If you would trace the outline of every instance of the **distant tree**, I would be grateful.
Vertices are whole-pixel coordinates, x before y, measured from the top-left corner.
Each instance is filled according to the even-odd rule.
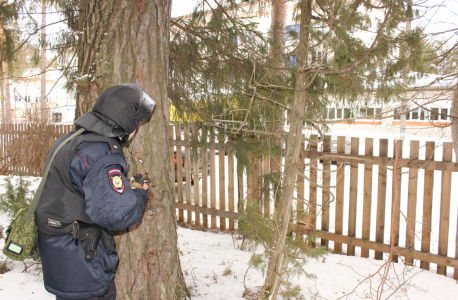
[[[11,28],[11,23],[18,18],[18,9],[21,3],[18,1],[12,2],[4,1],[0,1],[0,48],[2,75],[2,83],[1,87],[2,97],[2,123],[8,124],[12,122],[11,115],[11,109],[9,85],[8,64],[12,58],[12,53],[14,50],[13,30]]]

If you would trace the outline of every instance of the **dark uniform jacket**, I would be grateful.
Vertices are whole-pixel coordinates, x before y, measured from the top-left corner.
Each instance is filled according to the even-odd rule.
[[[79,144],[70,164],[70,177],[76,191],[84,196],[86,204],[85,212],[92,223],[110,231],[123,229],[132,226],[141,219],[147,199],[147,192],[142,189],[131,189],[127,179],[127,165],[120,146],[119,152],[113,151],[113,146],[106,142],[92,141]],[[57,236],[47,236],[39,234],[38,240],[43,272],[44,283],[47,291],[61,297],[71,299],[83,299],[103,295],[113,279],[118,262],[118,256],[115,251],[109,256],[100,240],[94,260],[86,261],[81,241],[73,238],[72,234],[68,233]],[[46,202],[42,195],[41,201]],[[63,205],[67,205],[63,199]],[[104,137],[100,136],[102,141]]]

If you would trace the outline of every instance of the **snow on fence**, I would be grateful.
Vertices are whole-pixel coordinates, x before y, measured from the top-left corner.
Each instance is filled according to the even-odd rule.
[[[451,195],[458,195],[458,180],[453,173],[458,172],[458,164],[452,161],[452,143],[445,142],[437,145],[430,140],[422,144],[414,139],[407,143],[396,141],[397,151],[394,140],[382,139],[367,138],[363,139],[353,137],[349,140],[339,136],[335,142],[329,137],[318,143],[312,135],[310,142],[304,144],[299,164],[304,167],[304,177],[298,175],[294,209],[306,209],[315,217],[308,220],[307,233],[317,235],[317,244],[323,245],[335,252],[374,258],[380,260],[391,251],[391,242],[394,246],[393,258],[396,262],[401,256],[407,265],[419,264],[423,269],[437,268],[437,273],[452,276],[458,280],[457,214],[458,208],[458,196],[452,199]],[[206,228],[235,229],[234,220],[243,209],[246,199],[256,200],[265,216],[272,214],[275,208],[272,187],[266,186],[263,176],[270,173],[271,167],[275,173],[281,170],[276,159],[254,153],[250,155],[250,165],[253,171],[252,175],[238,174],[236,154],[230,144],[212,139],[208,141],[207,148],[198,149],[199,153],[209,153],[191,162],[192,151],[189,128],[170,125],[168,130],[171,155],[171,167],[177,179],[176,203],[178,221],[190,220]],[[191,170],[201,170],[201,180],[196,179],[199,175]],[[209,177],[205,170],[208,165]],[[185,155],[176,155],[182,151]]]
[[[0,124],[0,175],[19,174],[34,176],[42,176],[43,168],[47,155],[56,140],[61,136],[69,132],[73,129],[73,125],[44,125],[33,123],[23,123],[19,124]]]

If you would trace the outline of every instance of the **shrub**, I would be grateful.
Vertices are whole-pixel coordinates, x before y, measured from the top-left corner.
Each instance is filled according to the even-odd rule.
[[[12,180],[14,180],[10,177],[4,178],[5,182],[4,186],[6,187],[6,193],[0,196],[0,211],[11,217],[15,215],[20,209],[28,207],[31,201],[31,197],[29,197],[29,187],[31,183],[25,180],[20,176],[15,180],[15,184],[13,186]]]
[[[231,274],[232,274],[232,269],[231,271],[230,267],[227,267],[223,272],[222,276],[223,274],[223,276],[227,276]]]
[[[7,260],[3,260],[5,261],[1,261],[0,264],[0,274],[4,274],[8,272],[9,270],[10,272],[10,270],[7,265]]]

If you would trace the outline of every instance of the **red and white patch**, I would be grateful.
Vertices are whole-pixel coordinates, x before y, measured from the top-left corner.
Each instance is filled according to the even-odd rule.
[[[118,169],[112,169],[108,171],[109,180],[112,187],[115,191],[121,194],[123,193],[124,189],[124,184],[121,171]]]

